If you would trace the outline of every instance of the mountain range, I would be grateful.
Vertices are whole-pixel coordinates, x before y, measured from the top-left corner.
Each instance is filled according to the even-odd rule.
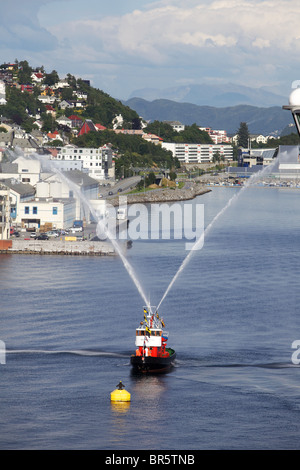
[[[268,135],[279,135],[284,131],[295,132],[293,119],[290,113],[282,109],[283,105],[287,104],[288,98],[265,87],[255,88],[229,83],[221,85],[210,85],[206,84],[174,87],[165,89],[147,88],[133,91],[128,101],[122,101],[147,121],[163,120],[172,121],[176,120],[186,125],[195,123],[201,127],[210,127],[214,129],[224,129],[229,134],[235,134],[241,122],[246,122],[250,133]]]
[[[201,127],[209,127],[215,130],[226,130],[229,135],[236,134],[241,122],[247,122],[249,133],[253,134],[272,135],[279,136],[284,129],[290,129],[290,133],[295,132],[293,120],[291,113],[283,109],[279,106],[275,106],[263,108],[255,106],[245,105],[241,105],[219,108],[211,106],[201,106],[190,103],[182,103],[165,99],[158,99],[151,102],[141,98],[132,98],[124,103],[139,114],[145,121],[179,121],[183,124],[187,125],[191,125],[195,123]]]
[[[242,85],[230,83],[224,84],[201,84],[185,86],[172,87],[163,89],[151,88],[145,88],[133,91],[129,98],[142,98],[148,101],[153,101],[159,99],[167,99],[172,101],[190,103],[202,106],[225,107],[230,107],[242,104],[261,107],[266,107],[281,106],[287,103],[287,97],[272,91],[267,87],[253,88]]]

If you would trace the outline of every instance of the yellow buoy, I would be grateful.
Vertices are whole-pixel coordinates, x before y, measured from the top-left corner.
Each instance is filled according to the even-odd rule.
[[[121,380],[117,386],[118,388],[111,392],[111,401],[118,402],[129,402],[131,398],[131,397],[130,393],[125,390]]]

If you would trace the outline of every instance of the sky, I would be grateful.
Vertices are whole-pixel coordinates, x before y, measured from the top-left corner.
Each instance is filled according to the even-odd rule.
[[[91,85],[104,91],[117,99],[128,99],[135,90],[146,88],[164,89],[205,83],[214,84],[233,83],[257,88],[263,87],[287,96],[287,101],[293,82],[300,79],[300,31],[299,27],[300,9],[299,0],[114,0],[15,0],[11,2],[0,0],[0,63],[27,60],[32,67],[43,65],[47,73],[56,70],[62,79],[68,72],[76,77],[91,80]]]

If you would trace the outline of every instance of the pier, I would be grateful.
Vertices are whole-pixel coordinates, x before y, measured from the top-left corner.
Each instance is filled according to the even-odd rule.
[[[0,254],[23,254],[31,255],[35,254],[40,255],[62,255],[85,256],[112,256],[116,255],[115,251],[110,242],[102,241],[92,242],[94,241],[69,241],[58,239],[53,240],[17,239],[13,239],[9,245],[0,247]],[[124,245],[124,249],[126,249],[126,245]]]

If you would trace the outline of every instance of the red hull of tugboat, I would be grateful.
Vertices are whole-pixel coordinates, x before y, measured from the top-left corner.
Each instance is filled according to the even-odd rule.
[[[169,371],[173,365],[176,357],[175,351],[169,348],[165,350],[170,354],[163,357],[140,356],[132,355],[131,358],[131,364],[133,368],[136,372],[149,373],[160,373]]]

